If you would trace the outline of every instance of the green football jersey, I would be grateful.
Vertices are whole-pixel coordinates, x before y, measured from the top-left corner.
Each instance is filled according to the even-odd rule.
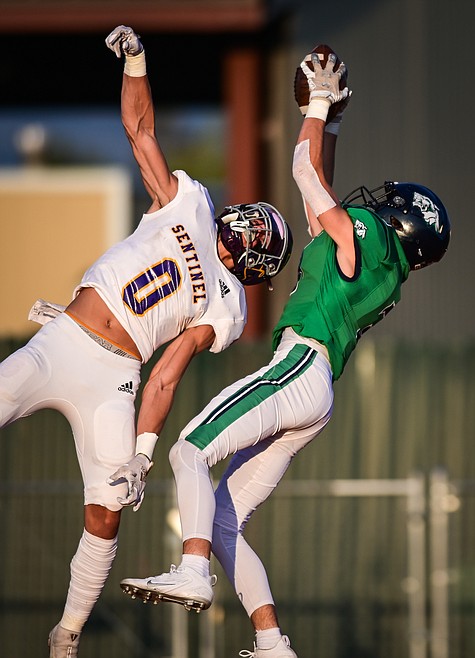
[[[290,327],[301,336],[314,339],[325,345],[329,354],[334,380],[339,378],[351,353],[364,332],[383,318],[400,299],[401,284],[407,279],[410,268],[397,234],[371,211],[362,207],[350,206],[346,209],[354,224],[356,259],[355,275],[351,278],[346,277],[339,268],[336,256],[336,245],[325,231],[316,236],[304,249],[300,263],[298,281],[273,332],[273,346],[275,350],[285,328]]]

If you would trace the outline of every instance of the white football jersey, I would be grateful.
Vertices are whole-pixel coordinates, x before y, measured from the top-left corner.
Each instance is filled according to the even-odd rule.
[[[112,247],[87,270],[74,294],[84,287],[93,287],[135,342],[145,364],[157,348],[176,337],[187,328],[207,324],[214,328],[215,339],[209,351],[219,352],[227,347],[241,335],[246,321],[246,305],[244,289],[239,280],[222,264],[217,251],[217,230],[213,205],[206,189],[198,182],[193,180],[183,171],[175,171],[178,181],[178,193],[170,203],[153,213],[144,214],[136,230],[128,238]]]

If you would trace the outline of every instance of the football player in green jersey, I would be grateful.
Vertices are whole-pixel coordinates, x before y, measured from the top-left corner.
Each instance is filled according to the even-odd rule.
[[[326,123],[329,105],[347,99],[348,89],[338,89],[344,65],[333,71],[336,60],[331,54],[324,69],[313,54],[313,70],[303,61],[301,65],[309,81],[310,101],[294,153],[293,175],[303,197],[311,238],[301,257],[299,280],[273,333],[274,356],[268,365],[223,390],[184,429],[169,455],[175,478],[183,533],[183,556],[180,566],[156,577],[123,580],[121,586],[127,593],[146,601],[169,600],[200,611],[212,604],[214,579],[208,570],[211,548],[223,566],[256,631],[255,649],[239,655],[257,658],[296,658],[287,636],[282,635],[264,565],[242,536],[251,514],[271,494],[286,471],[294,455],[321,432],[331,417],[333,404],[333,381],[339,377],[361,334],[385,316],[399,302],[401,287],[411,271],[440,260],[446,251],[450,236],[449,220],[442,202],[428,189],[419,185],[388,182],[372,192],[362,187],[341,204],[332,189],[334,153],[341,115]],[[230,455],[234,455],[215,493],[209,475],[209,468]]]

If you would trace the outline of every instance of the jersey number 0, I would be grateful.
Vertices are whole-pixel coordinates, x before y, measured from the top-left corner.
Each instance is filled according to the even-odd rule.
[[[182,276],[179,268],[176,262],[170,259],[164,259],[140,274],[124,286],[122,296],[123,301],[135,315],[142,316],[152,308],[162,301],[174,294],[179,289],[182,280]]]

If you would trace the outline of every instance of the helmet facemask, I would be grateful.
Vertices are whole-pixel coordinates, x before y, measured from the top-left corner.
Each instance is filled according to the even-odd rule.
[[[216,220],[222,243],[230,253],[233,259],[233,267],[230,271],[245,285],[252,285],[268,281],[284,267],[290,256],[292,245],[292,236],[289,228],[278,211],[271,205],[260,202],[255,204],[240,204],[226,207],[223,212]]]

